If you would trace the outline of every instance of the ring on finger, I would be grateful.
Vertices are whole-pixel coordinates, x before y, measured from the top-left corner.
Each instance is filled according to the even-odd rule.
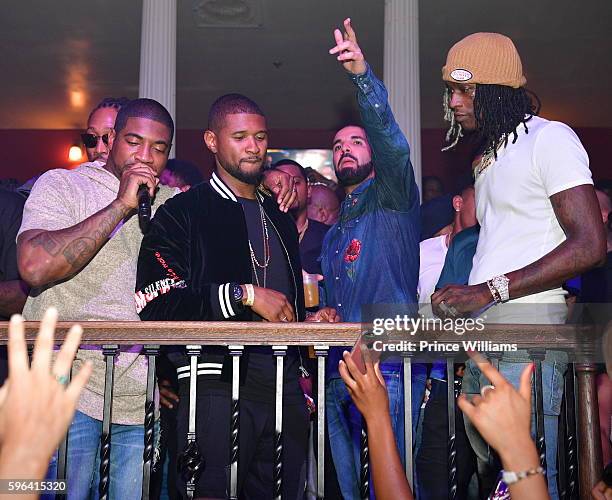
[[[490,390],[494,390],[496,388],[492,385],[486,385],[481,388],[480,393],[483,398],[485,397],[486,392]]]
[[[63,386],[67,386],[69,381],[69,376],[65,374],[63,375],[56,375],[58,374],[54,375],[55,380],[61,385]]]

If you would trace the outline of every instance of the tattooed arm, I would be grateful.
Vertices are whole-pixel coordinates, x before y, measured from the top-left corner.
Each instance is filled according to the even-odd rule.
[[[80,271],[96,254],[108,239],[109,236],[120,222],[131,214],[138,204],[137,193],[138,187],[142,184],[148,184],[152,196],[157,182],[152,169],[147,166],[133,166],[124,170],[121,179],[117,198],[107,206],[79,223],[63,229],[51,230],[31,229],[20,234],[17,240],[17,250],[18,266],[22,279],[33,287],[38,287],[70,277]]]
[[[558,287],[568,279],[581,274],[590,269],[602,265],[606,257],[606,237],[596,196],[592,185],[585,184],[562,191],[551,196],[550,199],[557,219],[566,235],[566,240],[546,255],[521,269],[506,274],[510,281],[509,292],[511,300]],[[432,294],[432,303],[435,310],[443,300],[447,306],[451,306],[460,312],[469,312],[479,310],[493,300],[487,283],[468,286],[448,285]]]
[[[35,229],[26,231],[19,236],[17,242],[19,271],[23,279],[33,287],[39,287],[74,275],[86,265],[102,246],[118,223],[131,211],[115,200],[108,206],[81,222],[69,228],[53,231],[48,231]]]
[[[537,261],[519,270],[507,274],[510,280],[510,297],[514,298],[532,294],[560,286],[565,281],[605,262],[606,254],[606,237],[597,199],[592,185],[582,185],[553,194],[550,198],[557,219],[566,235],[566,240],[553,250]]]

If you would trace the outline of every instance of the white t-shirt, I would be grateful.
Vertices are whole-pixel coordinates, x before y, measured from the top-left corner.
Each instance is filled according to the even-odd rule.
[[[439,236],[427,239],[420,242],[420,258],[419,279],[417,288],[418,300],[419,304],[427,304],[431,302],[431,296],[435,290],[435,286],[439,279],[445,260],[448,248],[446,244],[446,235]]]
[[[476,205],[476,214],[481,227],[477,248],[468,284],[482,283],[496,276],[520,269],[536,261],[550,252],[567,238],[556,217],[549,198],[556,193],[581,185],[592,184],[588,156],[576,134],[565,124],[534,117],[527,122],[528,134],[522,123],[518,127],[518,141],[513,145],[511,136],[507,147],[499,150],[497,160],[478,176],[475,183]],[[511,301],[516,302],[559,304],[564,303],[564,293],[561,287]]]

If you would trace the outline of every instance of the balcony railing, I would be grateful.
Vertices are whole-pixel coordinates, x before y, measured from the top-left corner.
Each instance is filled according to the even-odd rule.
[[[102,499],[108,498],[110,459],[110,436],[112,401],[113,360],[122,345],[142,344],[148,360],[147,388],[144,421],[145,426],[142,499],[148,499],[153,457],[155,364],[161,345],[184,345],[190,358],[189,396],[190,420],[188,442],[195,442],[195,410],[198,356],[206,345],[226,346],[233,359],[230,455],[230,498],[237,498],[239,389],[239,360],[246,345],[270,345],[276,358],[276,416],[274,470],[275,498],[281,498],[282,484],[282,395],[284,357],[288,346],[312,346],[317,360],[318,381],[325,381],[326,359],[330,346],[352,346],[363,331],[361,324],[197,322],[82,322],[83,330],[82,343],[102,346],[106,362],[106,380],[104,403],[99,492]],[[561,498],[590,498],[590,490],[599,479],[602,469],[602,460],[595,380],[596,372],[594,364],[572,363],[565,378],[564,402],[562,407],[558,453],[559,487]],[[567,325],[500,325],[487,325],[487,339],[495,343],[516,343],[520,349],[527,349],[535,365],[536,446],[545,467],[544,419],[542,395],[542,363],[545,348],[559,350],[560,346],[569,352],[585,352],[585,329]],[[447,356],[449,456],[449,498],[454,498],[456,493],[454,374],[454,358]],[[412,485],[411,365],[410,353],[402,353],[404,373],[405,432],[407,477]],[[317,497],[324,498],[324,458],[325,384],[319,382],[317,392]],[[363,498],[368,498],[369,485],[367,435],[364,429],[362,442],[361,489]],[[429,341],[456,342],[458,337],[452,332],[428,330],[426,334]],[[58,479],[65,479],[67,450],[65,439],[58,455]],[[26,322],[26,338],[31,345],[38,330],[38,322]],[[58,342],[63,339],[72,323],[58,323],[56,334]],[[188,495],[195,492],[196,467],[192,468],[187,485]],[[0,323],[0,343],[6,343],[8,323]],[[489,353],[495,363],[495,353]]]

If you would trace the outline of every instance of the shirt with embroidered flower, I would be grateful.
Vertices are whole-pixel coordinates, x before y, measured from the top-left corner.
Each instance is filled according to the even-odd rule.
[[[375,177],[363,182],[343,201],[338,222],[328,231],[323,243],[321,261],[324,278],[325,305],[336,308],[344,321],[359,322],[369,318],[362,318],[362,306],[374,304],[415,304],[419,269],[419,196],[410,159],[409,146],[394,117],[389,104],[387,91],[382,82],[376,78],[369,66],[363,75],[349,75],[357,89],[357,98],[362,121],[372,152]]]

